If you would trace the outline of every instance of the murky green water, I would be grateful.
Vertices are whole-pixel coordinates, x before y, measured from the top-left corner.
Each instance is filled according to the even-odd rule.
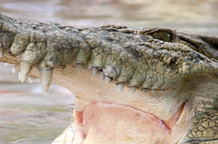
[[[218,36],[218,0],[184,0],[180,1],[176,0],[96,0],[0,0],[0,13],[8,15],[22,20],[45,21],[55,22],[76,27],[88,27],[97,26],[105,24],[125,25],[134,28],[138,28],[148,26],[158,26],[172,28],[184,31],[194,32]],[[0,65],[0,144],[10,144],[14,143],[29,144],[46,144],[51,142],[69,124],[71,114],[73,110],[73,98],[66,89],[53,85],[49,93],[43,93],[38,83],[30,84],[20,84],[17,79],[17,75],[10,74],[11,68]]]

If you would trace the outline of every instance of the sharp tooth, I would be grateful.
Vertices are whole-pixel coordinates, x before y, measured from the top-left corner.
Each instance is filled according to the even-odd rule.
[[[155,94],[156,90],[154,89],[152,89],[151,93],[152,91],[152,94]]]
[[[142,88],[142,91],[145,92],[146,92],[147,89],[146,88]]]
[[[42,88],[45,92],[49,90],[47,89],[49,89],[52,78],[53,70],[51,69],[41,69],[39,70],[40,74],[40,80]]]
[[[83,64],[76,64],[77,72],[80,73],[81,72],[83,68]]]
[[[40,83],[40,79],[37,79],[37,83]]]
[[[98,70],[96,67],[92,67],[91,70],[92,70],[92,74],[95,75],[97,74]]]
[[[124,85],[121,83],[117,85],[118,91],[121,92],[122,92]]]
[[[21,75],[19,71],[18,76],[19,81],[21,79]]]
[[[104,73],[103,72],[99,72],[99,77],[102,79],[104,79]]]
[[[4,66],[8,66],[8,63],[4,63]]]
[[[31,75],[28,79],[29,83],[33,83],[34,79]]]
[[[12,74],[15,74],[16,72],[16,67],[13,66],[12,69]]]
[[[105,76],[105,83],[108,84],[111,82],[111,78],[107,76]]]
[[[164,89],[161,89],[160,92],[163,93],[164,91]]]
[[[131,86],[130,89],[130,93],[134,93],[136,91],[136,87]]]
[[[29,63],[23,62],[21,62],[20,67],[20,81],[23,83],[26,81],[31,71],[32,67]]]

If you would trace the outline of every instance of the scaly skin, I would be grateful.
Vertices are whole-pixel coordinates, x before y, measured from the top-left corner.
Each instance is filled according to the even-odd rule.
[[[68,85],[61,83],[61,76],[68,75],[65,73],[73,72],[76,67],[79,72],[83,68],[91,70],[94,74],[100,72],[103,76],[106,83],[112,82],[118,85],[118,90],[122,91],[123,87],[130,87],[130,93],[141,91],[147,93],[151,91],[160,93],[180,91],[197,91],[201,92],[200,88],[209,81],[214,84],[208,84],[203,95],[194,96],[185,99],[191,103],[189,109],[190,122],[184,136],[180,138],[178,143],[218,143],[218,92],[215,88],[218,84],[217,80],[218,70],[218,38],[215,37],[183,33],[168,29],[160,28],[146,28],[138,30],[133,30],[120,26],[104,26],[96,28],[87,28],[81,29],[55,24],[40,22],[24,22],[0,15],[0,58],[0,62],[5,62],[14,64],[20,67],[21,74],[20,78],[22,82],[26,81],[29,75],[39,77],[44,91],[48,91],[51,80],[68,88],[74,93]],[[74,135],[70,127],[53,143],[72,143]],[[55,76],[52,80],[52,75],[58,75],[59,77]],[[194,87],[195,83],[198,86]],[[38,69],[39,73],[35,70]]]

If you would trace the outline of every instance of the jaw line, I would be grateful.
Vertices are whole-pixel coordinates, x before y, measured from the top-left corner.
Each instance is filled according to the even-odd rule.
[[[184,107],[186,106],[186,102],[183,102],[179,108],[169,120],[162,120],[158,117],[154,115],[151,113],[135,108],[134,107],[122,104],[115,103],[103,102],[98,102],[96,101],[89,104],[89,105],[98,103],[110,105],[117,105],[122,106],[128,108],[135,109],[133,110],[139,111],[152,117],[157,120],[161,122],[162,126],[163,124],[164,126],[169,133],[171,133],[171,131],[173,128],[177,123],[181,116],[183,112]],[[75,114],[74,114],[76,121],[78,124],[82,124],[83,122],[83,111],[79,111],[75,110]],[[89,106],[88,105],[83,108],[85,109]]]

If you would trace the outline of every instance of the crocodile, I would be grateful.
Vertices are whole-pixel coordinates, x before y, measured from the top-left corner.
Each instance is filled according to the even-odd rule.
[[[59,136],[54,140],[53,144],[218,144],[218,37],[198,34],[181,32],[167,28],[155,27],[147,27],[140,29],[132,29],[124,26],[106,25],[98,27],[86,28],[78,28],[61,25],[56,23],[40,22],[22,21],[0,14],[0,62],[14,64],[19,72],[19,79],[23,83],[28,79],[39,78],[43,91],[48,91],[52,81],[70,90],[75,95],[75,107],[70,126]]]

